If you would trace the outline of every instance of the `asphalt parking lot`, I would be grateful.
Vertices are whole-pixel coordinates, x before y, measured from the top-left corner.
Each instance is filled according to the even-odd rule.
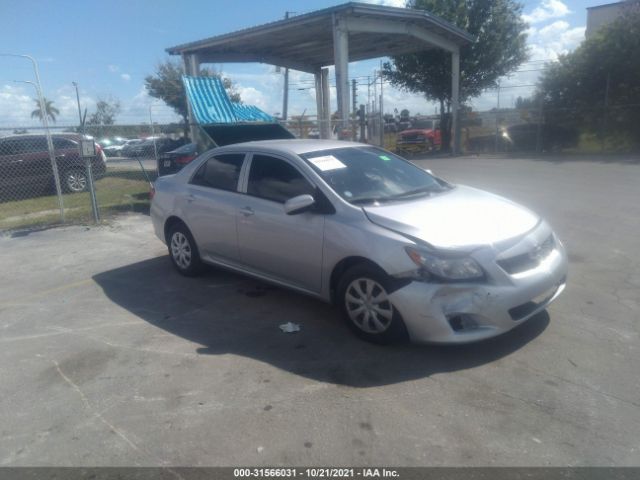
[[[153,236],[148,216],[130,214],[102,227],[67,227],[0,237],[0,465],[110,466],[115,465],[393,465],[512,465],[640,465],[640,163],[620,159],[513,160],[469,157],[416,162],[448,180],[490,190],[529,206],[547,218],[566,245],[571,262],[567,290],[549,309],[503,337],[473,345],[452,347],[408,346],[379,347],[357,340],[340,321],[334,309],[315,300],[216,269],[201,278],[185,279],[173,272],[164,246]],[[284,335],[277,326],[290,321],[301,324],[301,332]]]

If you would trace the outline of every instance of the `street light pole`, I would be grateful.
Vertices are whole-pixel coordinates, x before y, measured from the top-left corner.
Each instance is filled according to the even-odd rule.
[[[21,54],[0,53],[0,56],[16,57],[21,58],[25,58],[31,61],[34,69],[36,82],[34,85],[36,89],[40,106],[41,114],[47,140],[48,150],[53,173],[57,197],[59,206],[61,222],[65,221],[64,213],[64,209],[62,193],[60,183],[60,179],[55,156],[53,143],[49,127],[45,104],[41,86],[38,64],[34,58],[29,55]]]
[[[85,139],[85,126],[82,118],[79,94],[78,85],[74,80],[72,83],[75,88],[78,110],[80,126],[81,141],[79,144],[79,149],[81,157],[83,157],[87,174],[89,191],[91,200],[93,217],[96,224],[100,222],[100,217],[93,178],[91,158],[83,155],[82,143]]]

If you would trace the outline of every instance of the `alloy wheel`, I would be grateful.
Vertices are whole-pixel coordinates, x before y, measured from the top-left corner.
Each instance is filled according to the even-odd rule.
[[[75,192],[81,192],[85,190],[87,183],[87,179],[85,174],[79,171],[72,171],[67,174],[66,181],[68,187],[70,191]]]
[[[182,269],[186,269],[190,267],[192,256],[192,250],[188,239],[182,232],[176,231],[171,238],[171,254],[177,265]]]
[[[393,307],[391,303],[388,299],[388,295],[384,287],[377,282],[369,278],[359,278],[352,281],[347,287],[344,300],[347,313],[352,322],[360,329],[367,333],[374,334],[378,334],[387,330],[391,324],[393,319]]]

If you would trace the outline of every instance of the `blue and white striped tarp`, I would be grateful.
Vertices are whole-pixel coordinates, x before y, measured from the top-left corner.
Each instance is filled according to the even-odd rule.
[[[214,124],[230,124],[248,122],[275,122],[275,119],[255,106],[244,105],[231,102],[220,79],[213,77],[202,77],[182,76],[183,81],[189,102],[196,122],[201,125]]]

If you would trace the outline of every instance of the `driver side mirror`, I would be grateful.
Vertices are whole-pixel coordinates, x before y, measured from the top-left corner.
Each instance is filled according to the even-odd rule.
[[[284,210],[287,215],[292,215],[302,213],[310,209],[315,203],[314,197],[308,194],[304,194],[292,198],[286,201],[284,205]]]

